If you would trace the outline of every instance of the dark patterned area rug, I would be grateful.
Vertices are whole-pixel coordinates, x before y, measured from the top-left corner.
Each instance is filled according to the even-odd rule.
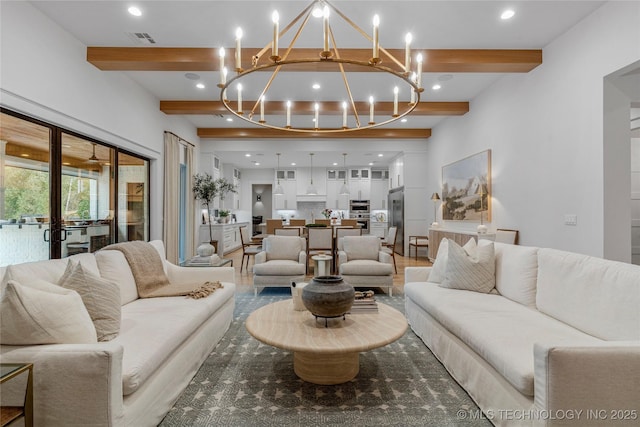
[[[401,339],[382,348],[360,354],[360,374],[353,380],[342,385],[328,386],[315,385],[301,381],[293,372],[293,353],[261,343],[249,335],[243,323],[251,312],[264,305],[290,297],[289,289],[268,288],[256,297],[251,293],[237,295],[234,319],[229,330],[200,369],[190,384],[160,425],[164,427],[185,426],[323,426],[491,426],[487,420],[470,420],[468,415],[479,410],[467,394],[450,376],[420,339],[409,329]],[[404,297],[376,294],[377,300],[404,312]]]

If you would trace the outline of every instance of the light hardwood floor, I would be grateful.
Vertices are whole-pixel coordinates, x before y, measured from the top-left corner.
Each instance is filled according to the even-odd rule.
[[[238,292],[249,292],[253,290],[253,275],[252,268],[254,259],[251,256],[248,271],[245,267],[241,273],[240,268],[242,257],[242,250],[240,249],[227,254],[223,258],[228,258],[233,260],[233,264],[236,271],[236,283]],[[403,256],[396,254],[395,257],[397,264],[398,274],[394,274],[394,287],[393,291],[394,295],[403,293],[404,277],[404,268],[415,266],[430,266],[433,264],[425,257],[418,257],[417,261],[412,257]],[[307,275],[306,280],[310,280],[313,275]]]

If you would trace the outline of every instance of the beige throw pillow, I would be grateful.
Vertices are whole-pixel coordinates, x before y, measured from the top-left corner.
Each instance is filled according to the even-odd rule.
[[[473,249],[466,249],[458,245],[452,241],[448,241],[448,259],[445,280],[439,285],[442,287],[456,289],[467,290],[484,293],[490,293],[495,286],[495,256],[493,243],[485,246],[478,247],[474,245]]]
[[[69,261],[66,271],[60,279],[58,284],[63,287],[77,291],[81,298],[95,326],[97,334],[98,341],[108,341],[114,339],[118,334],[120,330],[121,316],[121,310],[120,291],[118,285],[112,282],[103,279],[91,273],[80,264]]]
[[[78,293],[43,281],[39,281],[31,286],[21,284],[14,280],[9,280],[0,302],[0,323],[2,327],[0,334],[0,343],[6,345],[70,344],[87,344],[97,342],[95,328],[81,298]]]
[[[443,238],[438,247],[436,258],[429,276],[428,281],[434,283],[441,283],[444,281],[446,274],[448,259],[448,245],[449,239]],[[474,238],[470,238],[468,242],[463,246],[466,250],[470,251],[474,250],[476,246],[476,242]]]

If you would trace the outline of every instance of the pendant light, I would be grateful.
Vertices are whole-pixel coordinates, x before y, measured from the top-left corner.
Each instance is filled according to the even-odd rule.
[[[345,174],[345,177],[342,185],[339,192],[340,195],[349,195],[350,193],[349,188],[348,188],[346,179],[347,179],[346,159],[347,153],[342,153],[343,155],[343,166]]]
[[[318,195],[317,190],[314,185],[313,182],[313,159],[314,153],[310,153],[310,166],[311,164],[310,171],[310,184],[307,189],[306,194],[309,195]]]
[[[279,164],[279,160],[281,153],[276,153],[277,155],[277,167],[276,171],[277,183],[276,187],[273,193],[275,195],[284,195],[284,191],[282,185],[280,184],[280,180],[278,176],[279,168],[280,170]]]

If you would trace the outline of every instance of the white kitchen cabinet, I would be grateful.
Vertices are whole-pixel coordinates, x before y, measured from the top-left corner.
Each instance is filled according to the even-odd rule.
[[[381,222],[371,221],[370,226],[370,235],[373,235],[377,236],[381,238],[385,238],[387,237],[388,229],[388,223],[386,222]]]
[[[345,170],[328,169],[326,175],[326,187],[327,189],[326,206],[331,209],[345,210],[349,210],[349,195],[340,195],[340,191],[346,179],[347,171]]]
[[[240,191],[241,187],[241,171],[231,165],[227,165],[223,169],[224,177],[228,182],[234,184],[236,187],[236,193],[227,193],[223,202],[223,209],[228,210],[239,210],[241,197]]]
[[[388,189],[389,185],[388,180],[371,180],[371,189],[370,206],[371,210],[384,210],[388,209],[387,204],[388,193]]]
[[[349,169],[349,182],[350,194],[349,196],[350,200],[371,200],[371,172],[370,168]]]
[[[226,224],[212,224],[212,239],[218,241],[217,245],[217,253],[220,257],[233,251],[238,249],[242,246],[240,234],[240,227],[250,225],[247,221],[242,223]],[[210,238],[209,233],[209,225],[201,225],[199,231],[199,241],[198,245],[203,242],[209,242]]]
[[[297,189],[297,171],[294,169],[280,170],[276,170],[276,174],[275,178],[274,187],[278,185],[278,180],[284,191],[284,195],[273,195],[273,205],[275,210],[293,210],[297,209],[297,203],[296,199]]]

